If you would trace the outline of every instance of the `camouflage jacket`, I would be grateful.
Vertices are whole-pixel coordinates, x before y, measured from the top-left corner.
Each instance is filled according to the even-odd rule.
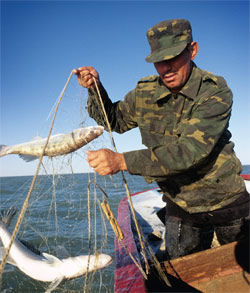
[[[174,94],[163,84],[158,76],[154,75],[141,79],[134,90],[130,91],[125,97],[124,101],[112,103],[103,87],[99,87],[112,131],[122,133],[135,127],[139,127],[143,144],[148,148],[124,153],[125,159],[129,173],[144,176],[147,182],[156,181],[164,192],[164,196],[168,197],[185,210],[192,213],[211,211],[225,206],[236,200],[245,189],[244,182],[240,176],[242,167],[233,150],[234,144],[230,141],[231,135],[227,128],[230,118],[232,103],[232,93],[223,78],[197,68],[194,63],[191,75],[186,84],[178,94]],[[96,120],[98,124],[105,124],[97,95],[94,90],[89,90],[88,109],[90,116]]]

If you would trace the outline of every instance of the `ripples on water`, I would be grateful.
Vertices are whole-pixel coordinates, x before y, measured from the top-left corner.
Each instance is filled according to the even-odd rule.
[[[94,179],[94,174],[70,174],[72,175],[42,176],[38,176],[27,210],[18,234],[19,239],[23,239],[42,251],[57,255],[57,246],[64,246],[71,256],[75,256],[81,254],[88,254],[89,245],[88,238],[88,204],[87,200],[88,194],[88,181]],[[31,175],[22,177],[1,177],[1,183],[0,204],[1,210],[5,210],[12,206],[14,206],[20,210],[27,195],[32,179]],[[3,270],[1,292],[7,293],[12,292],[44,292],[46,288],[46,284],[29,278],[13,266],[7,264]],[[117,215],[117,208],[120,201],[126,195],[121,176],[119,174],[111,177],[97,177],[97,182],[105,191],[109,197],[108,202],[116,217]],[[97,206],[96,227],[97,250],[114,256],[113,246],[114,234],[106,220],[107,234],[101,217],[98,204]],[[113,292],[114,280],[114,263],[108,267],[96,273],[93,280],[88,283],[88,292]],[[84,277],[80,277],[63,283],[57,288],[56,292],[83,292],[84,284]],[[155,184],[147,185],[143,178],[126,174],[126,177],[131,193],[152,188],[156,186]],[[90,191],[91,203],[91,253],[93,253],[95,244],[94,215],[94,200],[93,183]],[[243,173],[250,174],[250,164],[244,167]],[[97,188],[97,196],[98,200],[102,200],[102,193]],[[10,229],[12,232],[16,221],[16,216],[11,224]]]
[[[29,206],[27,210],[17,237],[30,243],[41,251],[57,255],[57,247],[63,245],[71,256],[75,256],[81,254],[88,254],[89,249],[88,234],[88,185],[89,179],[94,180],[94,174],[73,174],[69,175],[58,175],[54,177],[43,175],[38,177],[29,202]],[[5,210],[12,206],[14,206],[20,210],[27,195],[32,179],[30,176],[18,177],[1,177],[1,185],[0,204],[1,210]],[[46,283],[33,280],[25,275],[13,266],[7,264],[3,270],[1,292],[44,292],[46,288]],[[126,194],[120,174],[114,176],[98,177],[97,180],[98,185],[102,187],[109,196],[108,202],[116,217],[117,214],[117,208],[120,201]],[[97,250],[113,256],[114,234],[106,220],[107,234],[100,214],[99,205],[97,205],[96,224],[96,240]],[[114,280],[114,263],[108,267],[96,273],[94,277],[93,281],[88,282],[88,292],[113,292]],[[55,292],[83,292],[84,284],[84,277],[63,282]],[[131,193],[155,187],[155,184],[147,185],[143,178],[126,174],[126,177]],[[94,197],[93,184],[90,185],[91,209],[91,253],[93,253],[95,245],[94,214]],[[101,201],[103,196],[101,191],[97,189],[97,198]],[[13,231],[17,217],[15,217],[10,226],[10,231]]]

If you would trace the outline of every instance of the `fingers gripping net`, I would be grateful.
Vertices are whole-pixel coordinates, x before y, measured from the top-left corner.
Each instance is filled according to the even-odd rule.
[[[123,172],[112,177],[108,176],[102,177],[97,175],[87,166],[85,150],[94,150],[107,147],[116,151],[113,137],[106,133],[77,151],[65,156],[50,158],[42,156],[34,167],[34,176],[26,176],[1,178],[1,188],[0,201],[1,211],[13,206],[18,210],[17,216],[13,219],[8,229],[12,235],[11,242],[1,260],[1,292],[8,292],[8,290],[23,292],[40,292],[56,288],[56,292],[113,292],[114,282],[113,278],[114,272],[114,263],[103,269],[88,273],[89,262],[86,275],[59,283],[57,287],[50,283],[35,280],[26,275],[13,265],[8,264],[8,256],[13,242],[17,240],[25,242],[29,249],[37,253],[48,253],[60,259],[81,255],[95,255],[104,253],[114,257],[113,239],[114,231],[111,225],[106,225],[107,219],[103,212],[101,203],[105,203],[106,211],[112,223],[116,223],[116,211],[119,203],[126,191],[129,200],[130,194]],[[71,73],[63,90],[56,104],[55,110],[50,113],[49,118],[54,113],[51,124],[48,120],[42,126],[39,135],[48,139],[53,134],[69,132],[76,128],[89,126],[97,124],[88,115],[85,109],[87,97],[83,95],[77,84],[69,84],[72,74]],[[129,176],[130,186],[133,192],[140,190],[144,184],[146,190],[147,186],[142,178],[135,176]],[[147,275],[136,259],[132,259],[140,269],[146,279]],[[118,230],[118,234],[122,242],[122,231],[119,231],[119,226],[115,226]],[[141,238],[141,247],[145,249],[145,241]],[[139,235],[141,234],[139,226],[137,230]],[[0,240],[0,249],[2,244]],[[125,247],[128,254],[130,253]]]
[[[77,151],[68,155],[49,158],[45,156],[34,162],[34,176],[1,177],[0,209],[4,212],[12,206],[19,210],[7,228],[12,237],[10,245],[3,250],[3,244],[0,239],[1,263],[1,292],[43,292],[50,288],[51,283],[38,281],[28,276],[15,266],[8,263],[8,257],[14,241],[22,241],[29,249],[38,254],[45,252],[60,259],[82,255],[96,255],[103,253],[113,256],[113,249],[107,245],[108,235],[107,227],[100,206],[103,194],[92,187],[88,190],[88,182],[94,180],[100,182],[104,189],[114,189],[114,182],[107,183],[105,178],[97,178],[87,165],[85,151],[100,148],[108,145],[109,137],[104,134],[98,138]],[[46,120],[39,131],[39,136],[46,137],[59,133],[66,133],[78,128],[96,125],[94,121],[89,118],[85,110],[86,98],[82,95],[77,84],[67,88],[72,72],[57,103],[51,123]],[[60,283],[56,290],[67,292],[81,292],[85,291],[92,292],[113,292],[113,264],[103,269],[91,272],[77,278]]]

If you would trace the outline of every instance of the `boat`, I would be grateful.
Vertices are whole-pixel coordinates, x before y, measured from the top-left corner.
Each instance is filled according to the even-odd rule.
[[[115,238],[114,242],[115,252],[114,293],[137,292],[141,293],[148,292],[181,292],[234,293],[238,292],[243,293],[250,293],[249,254],[249,243],[243,242],[235,242],[224,245],[214,245],[213,248],[181,257],[171,260],[164,260],[163,246],[164,238],[163,236],[165,229],[164,225],[157,214],[166,205],[161,199],[162,195],[159,188],[153,189],[132,194],[131,199],[135,213],[145,241],[149,245],[159,262],[160,270],[164,273],[165,278],[162,278],[158,268],[151,263],[149,272],[146,276],[141,272],[145,272],[146,268],[144,260],[138,239],[133,218],[131,215],[131,209],[126,195],[120,202],[118,208],[117,222],[123,234],[123,239]],[[245,181],[249,193],[250,191],[250,175],[242,175]],[[145,257],[149,258],[148,253]],[[168,282],[164,281],[166,277]]]

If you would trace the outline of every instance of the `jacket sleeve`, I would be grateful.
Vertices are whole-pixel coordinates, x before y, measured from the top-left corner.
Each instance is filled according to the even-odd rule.
[[[118,133],[122,133],[127,131],[135,127],[137,127],[137,123],[135,117],[135,105],[134,107],[135,99],[135,90],[133,90],[126,95],[124,101],[120,101],[113,103],[110,99],[104,87],[100,84],[100,93],[104,106],[110,125],[112,130]],[[107,131],[108,129],[106,121],[105,116],[102,109],[99,97],[95,90],[89,88],[89,95],[87,105],[87,109],[90,116],[92,118],[100,125],[104,126]]]
[[[220,88],[214,91],[212,95],[207,95],[199,100],[192,112],[191,118],[180,121],[178,137],[174,143],[156,146],[146,149],[124,153],[125,159],[129,173],[140,175],[150,178],[157,181],[168,175],[173,175],[181,173],[198,166],[204,162],[227,131],[228,124],[230,117],[232,102],[232,95],[231,90],[227,87],[226,82],[222,78]]]

